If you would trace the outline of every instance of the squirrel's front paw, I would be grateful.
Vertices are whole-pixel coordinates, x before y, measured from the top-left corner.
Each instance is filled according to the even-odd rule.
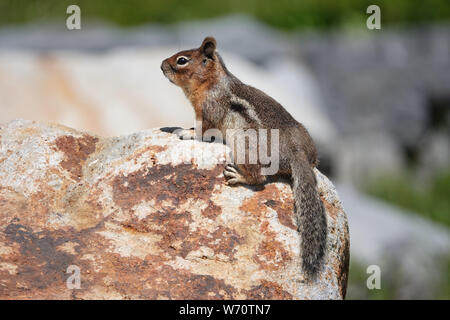
[[[181,129],[174,132],[179,138],[179,139],[184,140],[194,140],[196,136],[195,135],[195,130],[193,129]]]
[[[240,183],[246,183],[246,179],[245,178],[238,170],[235,166],[231,164],[227,164],[224,169],[223,173],[226,178],[229,185],[234,185]]]

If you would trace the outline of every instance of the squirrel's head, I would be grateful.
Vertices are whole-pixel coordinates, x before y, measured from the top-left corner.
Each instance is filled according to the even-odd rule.
[[[220,60],[216,51],[216,40],[212,37],[206,37],[199,48],[181,51],[164,60],[161,65],[161,69],[166,77],[173,83],[187,90],[192,90],[202,84],[215,81],[219,75],[220,71],[222,70]]]

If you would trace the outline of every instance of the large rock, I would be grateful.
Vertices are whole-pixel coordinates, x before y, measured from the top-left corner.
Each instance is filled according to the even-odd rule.
[[[229,150],[221,144],[179,140],[170,130],[155,129],[117,138],[101,138],[57,125],[16,120],[0,128],[0,299],[91,299],[95,298],[122,299],[337,299],[345,297],[349,256],[349,244],[347,220],[333,185],[320,172],[316,171],[321,195],[327,210],[329,235],[325,268],[314,283],[305,283],[300,267],[299,236],[293,221],[293,201],[290,186],[283,182],[266,184],[265,188],[231,187],[225,184],[222,171]],[[81,281],[80,289],[72,288],[75,273],[67,273],[68,267],[70,272],[79,268]]]

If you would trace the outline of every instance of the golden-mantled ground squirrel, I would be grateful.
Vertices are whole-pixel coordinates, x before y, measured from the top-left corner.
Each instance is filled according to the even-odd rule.
[[[322,266],[325,253],[327,234],[327,223],[324,207],[318,193],[313,169],[318,163],[316,148],[307,130],[298,122],[276,101],[263,92],[243,83],[228,71],[216,49],[216,39],[207,36],[199,48],[179,52],[163,61],[161,67],[164,74],[171,82],[182,88],[194,108],[196,120],[201,123],[202,133],[210,129],[218,129],[228,144],[230,136],[227,132],[232,129],[255,129],[278,130],[279,144],[279,167],[276,176],[290,176],[295,200],[295,217],[301,237],[302,267],[308,279],[313,279]],[[263,172],[264,164],[249,161],[250,153],[247,148],[244,163],[236,162],[236,153],[240,150],[233,150],[234,163],[226,166],[224,172],[229,184],[263,184],[269,176]],[[189,137],[194,138],[192,130]]]

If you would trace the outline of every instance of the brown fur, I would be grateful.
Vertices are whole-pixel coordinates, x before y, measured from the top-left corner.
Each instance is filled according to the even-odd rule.
[[[225,66],[220,56],[216,51],[216,42],[214,38],[207,36],[199,48],[179,52],[163,61],[161,68],[166,77],[175,84],[181,87],[193,106],[197,120],[202,121],[202,133],[211,128],[219,129],[225,139],[230,139],[226,135],[228,129],[279,129],[280,148],[279,152],[280,160],[278,174],[291,176],[295,202],[295,209],[298,228],[301,234],[302,265],[308,279],[313,279],[322,266],[326,246],[327,232],[327,225],[325,212],[316,187],[315,175],[312,169],[316,166],[318,162],[316,149],[313,140],[303,125],[299,123],[275,100],[260,90],[244,84],[231,74]],[[265,182],[267,177],[261,174],[261,163],[251,164],[247,162],[243,164],[227,165],[224,172],[229,184],[241,183],[248,184],[261,184]],[[188,62],[180,65],[177,60],[185,56]]]
[[[191,50],[184,50],[168,58],[162,63],[161,68],[170,81],[182,88],[185,94],[192,104],[194,109],[197,120],[202,120],[203,103],[205,102],[206,94],[214,83],[216,82],[223,72],[219,65],[211,63],[204,63],[208,58],[204,56],[202,52],[197,49]],[[190,59],[189,68],[177,66],[176,61],[179,56],[184,56]]]

